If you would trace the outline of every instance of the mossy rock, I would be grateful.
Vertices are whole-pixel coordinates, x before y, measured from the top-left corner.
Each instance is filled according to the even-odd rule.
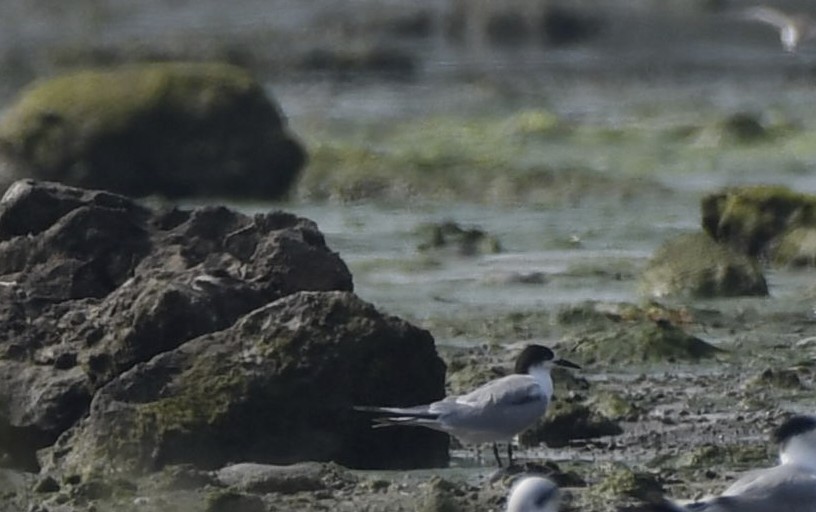
[[[705,444],[685,451],[668,461],[661,461],[661,467],[674,467],[679,469],[708,470],[712,468],[725,466],[733,468],[746,468],[767,466],[770,462],[769,451],[764,445],[723,445]]]
[[[623,465],[615,465],[599,482],[590,489],[590,493],[608,498],[613,497],[627,496],[645,500],[650,500],[662,496],[664,492],[663,486],[653,474],[635,471]]]
[[[581,403],[555,400],[546,416],[534,426],[521,434],[519,438],[521,446],[536,446],[542,443],[551,448],[566,446],[571,439],[589,439],[620,434],[624,431],[616,422],[600,414],[593,408]]]
[[[394,317],[385,316],[349,292],[297,292],[253,311],[225,330],[195,338],[121,374],[97,393],[88,416],[41,455],[42,467],[85,475],[97,471],[139,473],[152,472],[172,464],[191,464],[201,469],[214,469],[234,460],[272,464],[333,460],[351,467],[386,468],[439,466],[448,463],[448,435],[424,429],[371,429],[371,416],[353,410],[354,405],[392,404],[407,405],[431,401],[443,397],[445,365],[437,356],[431,334]]]
[[[158,194],[172,197],[197,195],[272,198],[285,194],[305,160],[305,152],[286,130],[277,106],[267,97],[262,86],[245,71],[233,66],[214,63],[157,63],[78,72],[35,83],[25,90],[0,120],[0,154],[5,180],[35,178],[91,188],[99,188],[135,196]]]
[[[812,267],[816,266],[816,226],[795,227],[787,231],[778,237],[777,241],[772,248],[770,256],[771,260],[774,264],[779,266],[800,267]]]
[[[640,324],[630,325],[582,335],[572,341],[568,351],[585,364],[637,364],[651,362],[695,361],[713,356],[722,352],[722,350],[686,332],[679,327],[667,322],[649,322]]]
[[[671,296],[675,295],[700,298],[744,296],[764,296],[768,294],[767,284],[758,261],[750,256],[739,253],[725,245],[719,244],[707,234],[701,233],[684,234],[669,240],[659,247],[651,259],[641,279],[640,288],[644,294],[655,297]]]
[[[758,375],[746,381],[745,387],[749,389],[765,389],[772,388],[792,390],[803,390],[805,387],[795,369],[776,369],[768,368]]]
[[[419,250],[425,252],[447,252],[462,256],[471,256],[500,253],[502,249],[498,238],[477,227],[463,227],[452,221],[423,225],[418,230],[422,240],[418,246]]]
[[[796,192],[782,186],[759,185],[728,189],[717,193],[707,195],[701,200],[702,223],[703,229],[716,240],[751,256],[767,255],[776,243],[784,239],[784,248],[779,254],[779,262],[786,263],[796,258],[800,252],[799,245],[805,247],[812,243],[809,233],[794,234],[787,240],[781,237],[799,228],[816,228],[816,196]],[[807,250],[802,249],[803,254],[807,254]]]

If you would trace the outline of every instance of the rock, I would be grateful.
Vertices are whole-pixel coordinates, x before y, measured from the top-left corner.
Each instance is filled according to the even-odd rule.
[[[664,495],[665,491],[660,481],[653,475],[649,473],[637,472],[621,464],[616,464],[605,477],[592,488],[591,492],[610,498],[629,496],[647,501],[658,500]]]
[[[47,475],[38,480],[34,486],[33,491],[39,493],[49,493],[56,492],[60,490],[60,485],[53,476]]]
[[[307,491],[314,491],[335,488],[357,480],[347,470],[335,464],[327,463],[307,462],[284,466],[250,463],[233,464],[220,469],[215,472],[215,476],[222,485],[244,492],[265,494],[274,493],[290,494]]]
[[[267,508],[262,500],[259,496],[228,491],[217,490],[212,492],[208,497],[205,509],[205,512],[266,512]]]
[[[662,297],[674,295],[699,298],[757,295],[763,296],[768,294],[767,284],[759,264],[753,257],[739,253],[724,244],[719,244],[705,233],[692,233],[678,236],[663,243],[654,254],[642,276],[640,286],[643,293],[655,297]]]
[[[604,24],[601,19],[576,9],[553,5],[546,10],[541,20],[541,27],[544,37],[549,44],[557,46],[579,43],[583,42],[596,36],[602,29]]]
[[[696,360],[714,356],[722,350],[686,332],[681,328],[666,322],[644,322],[642,323],[577,335],[574,339],[568,341],[568,351],[584,364],[598,364],[606,366],[617,364],[624,364],[686,360]]]
[[[490,235],[478,227],[465,228],[452,221],[437,223],[420,226],[419,233],[423,240],[418,246],[419,251],[429,251],[455,254],[461,256],[475,256],[485,254],[501,253],[501,245],[497,237]]]
[[[243,317],[232,327],[196,338],[136,366],[115,378],[96,393],[87,417],[59,438],[54,447],[43,451],[43,465],[81,474],[97,471],[153,472],[168,464],[190,463],[202,468],[215,468],[235,459],[272,464],[285,464],[304,460],[335,461],[349,467],[415,467],[447,464],[447,435],[422,429],[371,429],[369,416],[352,410],[352,405],[424,403],[444,396],[444,365],[436,354],[431,334],[393,317],[387,317],[349,292],[300,292],[286,296]]]
[[[36,83],[23,92],[0,120],[0,186],[6,186],[15,179],[28,178],[58,181],[75,186],[98,188],[134,196],[158,194],[170,197],[213,196],[276,198],[286,193],[305,161],[305,152],[288,132],[278,108],[266,95],[262,86],[243,70],[229,65],[210,63],[157,63],[126,66],[103,71],[82,71]]]
[[[624,431],[616,422],[605,417],[583,403],[570,402],[562,400],[555,400],[545,417],[538,421],[537,424],[520,435],[520,442],[522,446],[536,446],[542,443],[551,448],[565,447],[572,439],[589,439],[606,436],[619,435]]]
[[[0,202],[0,280],[10,285],[0,287],[0,429],[0,452],[8,453],[12,466],[36,471],[35,450],[47,446],[86,413],[96,389],[128,369],[201,334],[230,327],[241,315],[298,290],[352,290],[351,274],[340,258],[328,249],[315,223],[280,211],[250,217],[220,207],[154,212],[124,197],[106,192],[82,190],[51,183],[24,181],[13,184]]]
[[[782,389],[795,390],[804,390],[806,388],[800,378],[798,372],[794,369],[779,369],[767,368],[759,374],[747,380],[744,384],[745,389],[756,389],[765,390],[771,387]]]
[[[787,233],[794,233],[801,228],[816,228],[816,196],[798,193],[782,186],[759,185],[727,189],[704,197],[701,202],[702,218],[702,226],[714,239],[750,256],[769,256],[774,260],[773,250]],[[791,236],[784,243],[778,263],[787,263],[798,258],[800,254],[807,254],[811,250],[800,250],[796,246],[812,247],[811,236],[800,236],[806,232]]]
[[[809,226],[805,227],[794,227],[787,230],[779,236],[772,247],[771,258],[773,263],[779,266],[800,267],[812,267],[816,266],[816,226]]]

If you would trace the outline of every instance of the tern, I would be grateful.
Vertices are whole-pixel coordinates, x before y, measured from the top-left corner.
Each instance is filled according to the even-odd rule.
[[[816,37],[816,23],[808,16],[804,14],[787,14],[777,9],[763,6],[747,8],[743,13],[745,19],[763,22],[771,25],[779,30],[781,42],[785,50],[792,53],[796,51],[800,43]]]
[[[380,413],[387,416],[375,418],[375,427],[398,426],[422,426],[447,433],[468,444],[493,443],[493,450],[498,466],[502,468],[502,462],[498,452],[497,441],[508,441],[508,466],[512,466],[512,438],[536,422],[547,410],[553,396],[553,384],[550,372],[555,365],[571,368],[580,368],[577,364],[556,357],[551,349],[541,345],[527,345],[515,361],[514,374],[490,381],[465,395],[447,397],[442,400],[428,404],[409,407],[386,407],[356,406],[355,410]]]
[[[685,505],[681,505],[665,499],[659,503],[640,507],[633,510],[655,512],[816,512],[816,416],[801,415],[790,418],[775,431],[773,437],[780,447],[780,462],[777,466],[748,472],[731,485],[723,494],[717,497]]]
[[[549,479],[538,476],[527,476],[519,478],[512,487],[507,502],[506,512],[558,512],[560,500],[560,492],[558,487]]]

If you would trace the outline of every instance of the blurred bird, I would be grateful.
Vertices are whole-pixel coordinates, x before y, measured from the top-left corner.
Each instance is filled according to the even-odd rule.
[[[764,6],[759,6],[746,9],[743,13],[744,18],[750,20],[763,22],[771,25],[780,31],[780,40],[785,50],[789,52],[795,52],[800,44],[810,39],[816,38],[816,24],[812,18],[804,14],[787,14],[777,9]]]
[[[506,512],[558,512],[560,500],[560,491],[556,485],[548,479],[538,476],[525,476],[516,481],[512,488],[508,497]]]
[[[780,447],[780,463],[775,467],[756,470],[746,473],[718,497],[683,505],[665,499],[661,502],[622,510],[624,512],[816,512],[816,416],[801,415],[790,418],[775,431],[773,437]]]
[[[552,399],[553,387],[550,371],[556,365],[571,368],[581,368],[576,364],[556,357],[550,348],[539,345],[527,345],[516,359],[514,374],[490,381],[468,394],[448,397],[434,403],[410,407],[386,407],[356,406],[355,410],[379,413],[389,415],[375,419],[375,427],[396,426],[421,426],[445,432],[465,443],[493,443],[493,452],[499,467],[503,467],[496,441],[508,441],[508,465],[512,467],[512,438],[530,426],[545,413]]]

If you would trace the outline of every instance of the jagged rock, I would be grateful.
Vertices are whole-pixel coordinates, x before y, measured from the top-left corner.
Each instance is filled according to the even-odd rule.
[[[352,467],[408,467],[447,463],[447,435],[421,429],[371,429],[369,416],[352,411],[352,405],[379,403],[413,404],[439,399],[444,393],[444,364],[436,354],[431,334],[395,318],[384,316],[349,292],[301,292],[286,296],[245,316],[230,328],[191,340],[121,374],[97,392],[87,417],[60,438],[52,449],[44,451],[44,465],[82,474],[97,471],[151,472],[168,464],[191,463],[203,468],[216,468],[234,459],[281,465],[304,460],[333,461]]]
[[[169,62],[126,66],[114,69],[77,72],[37,83],[25,90],[0,120],[0,188],[22,178],[53,180],[76,186],[98,188],[134,196],[157,194],[168,196],[220,196],[275,198],[285,194],[305,161],[305,152],[288,132],[277,106],[265,93],[263,87],[242,69],[224,64]]]
[[[680,235],[665,242],[657,249],[643,274],[640,285],[643,293],[655,297],[661,297],[674,295],[709,298],[768,294],[767,284],[758,261],[753,257],[737,252],[727,245],[718,243],[707,234],[700,232]]]
[[[278,211],[251,217],[220,207],[154,212],[122,196],[104,192],[82,190],[51,183],[20,181],[11,186],[0,202],[0,330],[0,451],[11,457],[10,466],[36,470],[35,450],[52,444],[58,436],[86,414],[93,395],[104,384],[130,368],[199,335],[227,328],[243,315],[274,300],[300,290],[352,290],[351,275],[342,260],[327,247],[314,222]]]

